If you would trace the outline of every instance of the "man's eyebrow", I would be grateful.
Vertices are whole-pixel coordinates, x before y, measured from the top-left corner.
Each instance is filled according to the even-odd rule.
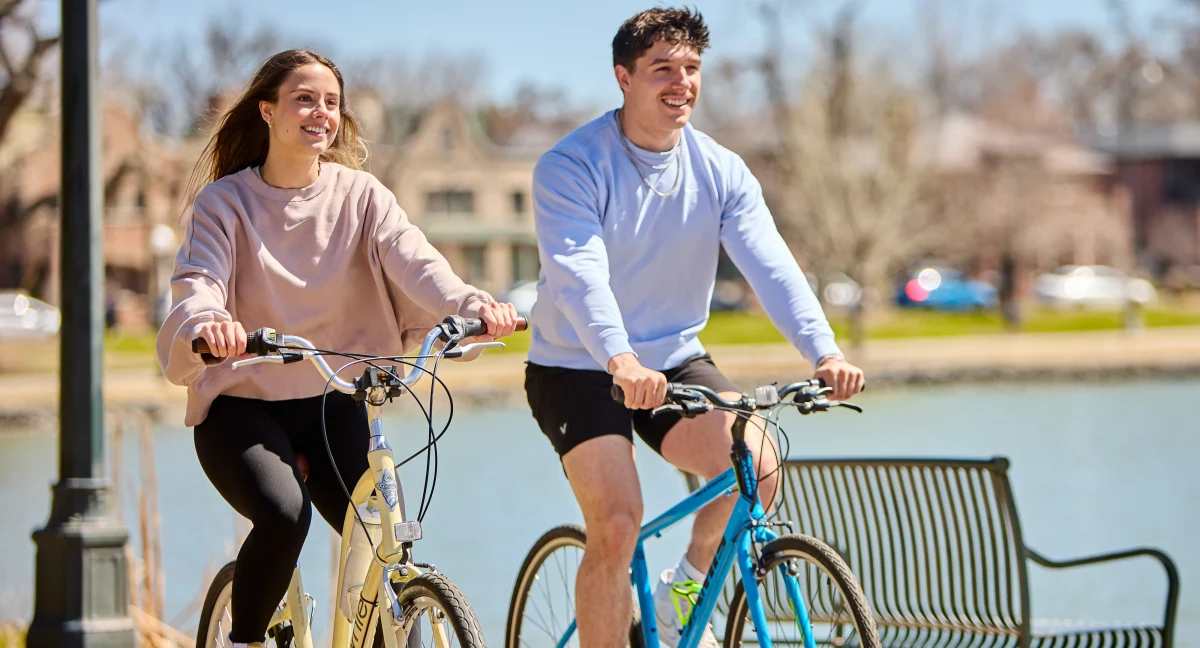
[[[674,61],[668,58],[660,57],[653,60],[649,65],[654,65],[662,63],[670,63]],[[698,57],[689,57],[685,59],[685,62],[692,63],[698,63],[701,59]]]

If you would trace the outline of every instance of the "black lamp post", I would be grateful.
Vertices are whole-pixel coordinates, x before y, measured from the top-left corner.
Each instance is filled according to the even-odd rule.
[[[102,204],[100,169],[100,112],[94,91],[98,76],[97,33],[97,0],[62,0],[61,74],[62,128],[61,238],[60,421],[59,479],[53,488],[51,509],[46,526],[32,534],[37,546],[34,615],[26,640],[28,647],[131,647],[138,643],[128,607],[128,575],[125,557],[127,530],[111,515],[105,474],[102,381],[103,283]]]

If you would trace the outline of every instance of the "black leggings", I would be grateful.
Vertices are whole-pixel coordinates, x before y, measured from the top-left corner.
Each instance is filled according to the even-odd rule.
[[[312,519],[312,505],[340,535],[348,500],[331,466],[321,432],[321,397],[276,402],[219,395],[213,403],[206,419],[194,429],[196,450],[202,468],[221,496],[254,525],[238,552],[233,583],[231,639],[236,642],[263,641],[270,618],[287,589]],[[365,406],[338,392],[327,395],[325,421],[336,467],[348,489],[352,490],[368,466],[367,453],[370,435]],[[295,454],[302,453],[310,464],[307,482],[301,479]]]

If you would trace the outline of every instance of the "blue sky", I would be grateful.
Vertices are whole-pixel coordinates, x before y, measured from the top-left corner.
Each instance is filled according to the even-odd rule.
[[[105,0],[100,9],[102,34],[108,38],[106,46],[149,54],[171,42],[197,40],[209,18],[230,14],[251,27],[270,24],[284,37],[284,46],[311,46],[326,51],[345,68],[350,61],[378,57],[414,61],[433,55],[475,56],[484,63],[485,93],[504,100],[522,80],[565,89],[570,100],[605,105],[619,99],[611,74],[609,47],[613,33],[626,17],[657,3],[653,0],[607,0],[583,2],[556,0],[458,0],[447,2],[391,0]],[[871,46],[903,58],[919,50],[917,22],[922,5],[935,4],[963,49],[968,51],[1023,27],[1041,31],[1077,26],[1115,33],[1106,0],[865,0],[861,23]],[[709,22],[713,45],[707,57],[757,52],[761,31],[750,0],[692,0]],[[792,0],[785,23],[795,56],[805,57],[814,25],[827,25],[838,3],[833,0]],[[1144,33],[1153,34],[1177,9],[1180,0],[1127,0],[1134,25]]]

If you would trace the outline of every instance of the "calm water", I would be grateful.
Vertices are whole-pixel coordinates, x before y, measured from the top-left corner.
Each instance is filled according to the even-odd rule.
[[[1200,596],[1194,579],[1200,574],[1199,525],[1195,503],[1200,497],[1200,406],[1190,402],[1200,391],[1200,381],[1117,385],[946,388],[866,394],[861,401],[868,413],[784,418],[795,455],[903,455],[981,457],[1003,454],[1013,459],[1011,475],[1028,544],[1051,558],[1064,558],[1141,545],[1161,546],[1177,560],[1183,583],[1177,638],[1185,645],[1200,646]],[[416,555],[451,576],[472,602],[489,642],[501,646],[507,604],[518,567],[532,542],[549,526],[581,519],[554,453],[524,409],[463,413],[439,446],[441,465],[434,502]],[[233,556],[237,527],[235,516],[204,477],[195,459],[191,431],[178,426],[161,426],[153,434],[164,543],[168,620],[191,633],[206,575]],[[45,522],[56,463],[56,443],[53,437],[0,437],[0,619],[23,619],[31,615],[34,546],[29,533]],[[1159,618],[1166,580],[1153,562],[1140,561],[1054,573],[1032,568],[1033,615],[1139,621]],[[641,445],[638,454],[647,514],[656,514],[684,494],[682,478],[654,454]],[[307,588],[322,606],[329,606],[331,535],[315,518],[302,558]],[[389,436],[400,457],[419,447],[425,429],[397,409],[389,425]],[[685,528],[667,534],[647,548],[653,570],[674,564],[687,541]],[[425,464],[404,467],[401,476],[411,511],[419,499]],[[129,435],[122,449],[128,484],[139,484],[137,435]],[[125,498],[132,542],[137,548],[137,497],[131,490]],[[316,620],[318,636],[325,636],[330,616],[322,611]]]

